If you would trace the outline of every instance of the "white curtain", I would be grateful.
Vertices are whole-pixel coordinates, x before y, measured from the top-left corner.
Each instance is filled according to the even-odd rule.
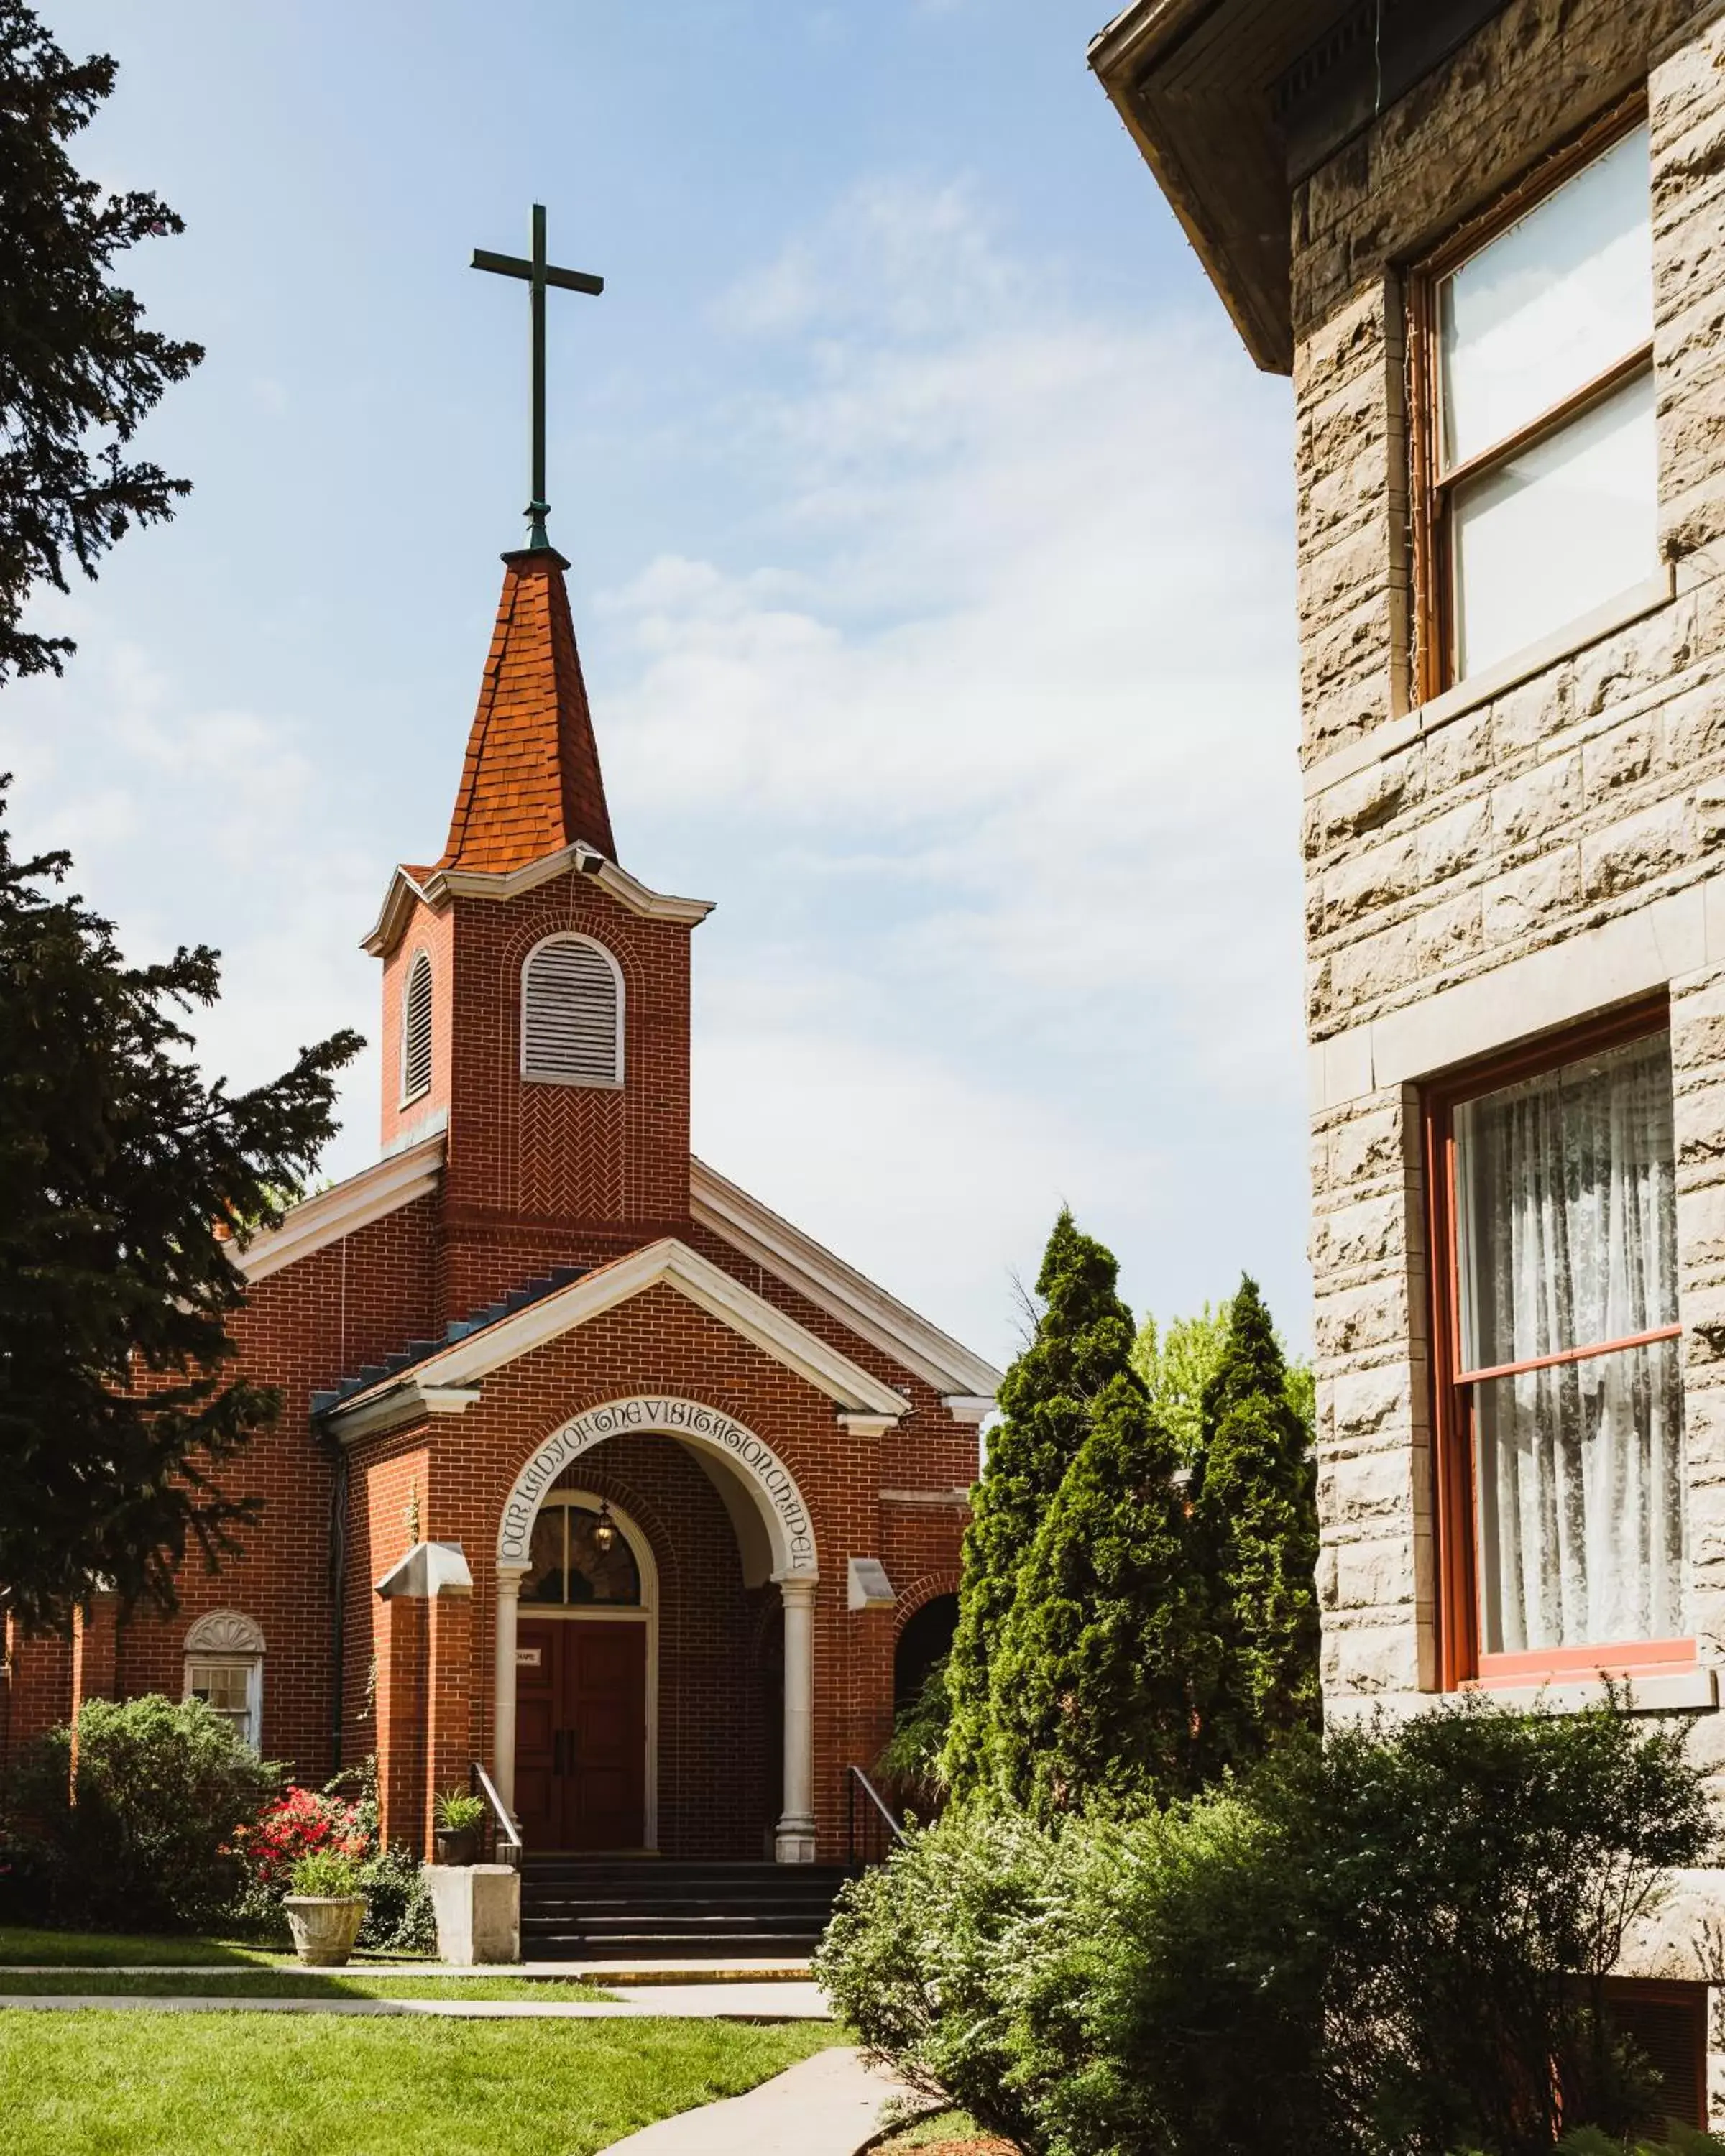
[[[1671,1089],[1668,1035],[1659,1034],[1482,1098],[1456,1110],[1456,1173],[1464,1368],[1488,1368],[1649,1331],[1676,1321]],[[1676,1340],[1472,1385],[1484,1650],[1509,1652],[1674,1637],[1684,1633],[1685,1518],[1681,1370]]]

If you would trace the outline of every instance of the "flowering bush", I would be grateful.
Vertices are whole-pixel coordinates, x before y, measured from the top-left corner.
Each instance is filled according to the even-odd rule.
[[[264,1810],[254,1825],[240,1828],[234,1837],[237,1851],[244,1859],[253,1883],[267,1893],[284,1892],[295,1864],[304,1856],[327,1852],[359,1861],[370,1853],[371,1837],[360,1817],[360,1807],[331,1795],[295,1785]]]
[[[413,1854],[402,1846],[381,1846],[374,1784],[374,1763],[368,1760],[322,1791],[293,1785],[234,1840],[245,1865],[245,1885],[230,1914],[243,1931],[277,1941],[286,1936],[282,1897],[291,1889],[295,1871],[304,1859],[328,1856],[357,1867],[357,1890],[366,1897],[368,1909],[358,1943],[367,1950],[434,1953],[437,1941],[429,1898]]]

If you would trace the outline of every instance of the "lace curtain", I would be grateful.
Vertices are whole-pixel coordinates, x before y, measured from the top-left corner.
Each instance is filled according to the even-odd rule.
[[[1671,1087],[1668,1035],[1661,1033],[1466,1104],[1455,1115],[1463,1367],[1483,1370],[1645,1332],[1676,1322]],[[1681,1636],[1686,1548],[1681,1370],[1675,1339],[1478,1383],[1468,1388],[1473,1399],[1483,1649],[1489,1654]]]

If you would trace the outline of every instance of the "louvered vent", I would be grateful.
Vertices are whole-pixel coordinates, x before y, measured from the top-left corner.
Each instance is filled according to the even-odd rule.
[[[577,937],[558,937],[538,946],[527,959],[523,983],[522,1075],[529,1080],[591,1086],[615,1086],[622,1081],[621,987],[614,963],[601,947]]]
[[[429,1090],[432,1071],[433,976],[430,958],[423,951],[412,961],[404,1000],[403,1025],[403,1101],[409,1103]]]

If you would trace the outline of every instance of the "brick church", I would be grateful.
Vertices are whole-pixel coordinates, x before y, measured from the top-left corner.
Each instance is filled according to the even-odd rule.
[[[0,1729],[13,1746],[97,1696],[202,1695],[307,1784],[375,1753],[388,1835],[425,1849],[433,1797],[483,1765],[516,1817],[526,1850],[660,1851],[669,1857],[809,1861],[843,1855],[850,1767],[868,1765],[890,1729],[894,1703],[950,1635],[965,1501],[997,1373],[690,1152],[690,944],[710,905],[649,890],[619,862],[558,553],[541,544],[511,555],[444,850],[434,865],[398,867],[364,947],[381,965],[383,1090],[380,1158],[235,1252],[249,1292],[236,1327],[247,1373],[282,1390],[281,1418],[230,1474],[265,1499],[264,1517],[217,1578],[187,1570],[178,1615],[120,1614],[99,1595],[69,1639],[10,1638]]]

